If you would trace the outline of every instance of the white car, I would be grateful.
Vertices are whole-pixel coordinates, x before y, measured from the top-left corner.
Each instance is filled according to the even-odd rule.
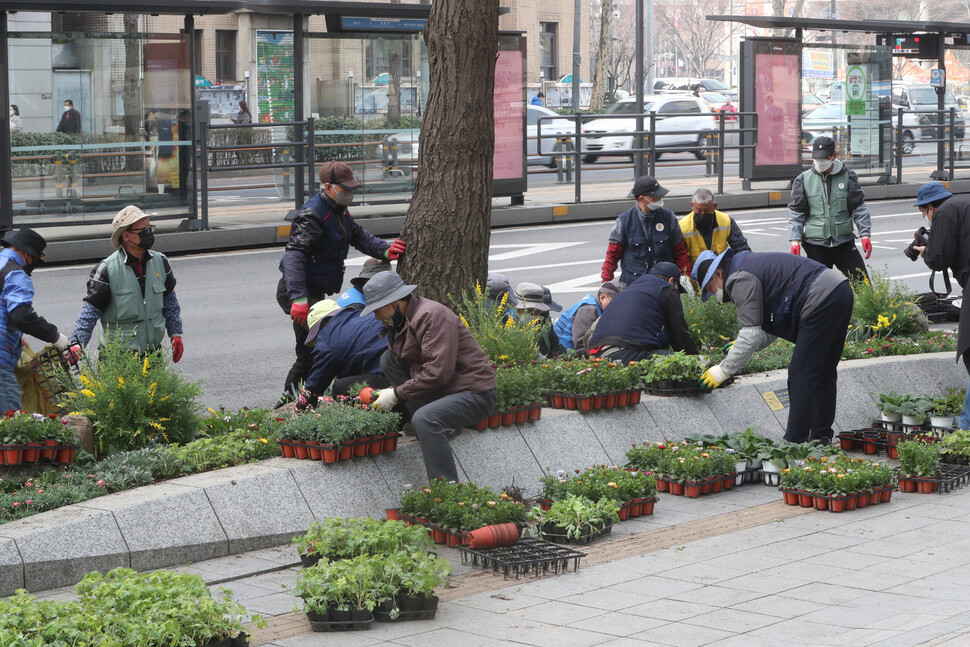
[[[844,111],[844,105],[840,103],[824,103],[808,111],[802,118],[802,139],[804,144],[811,144],[815,138],[822,135],[832,137],[835,129],[848,126],[849,122]],[[920,140],[923,132],[918,117],[912,113],[904,112],[903,119],[903,131],[900,135],[900,145],[904,154],[911,154],[915,148],[916,142]],[[898,108],[893,110],[892,127],[896,126],[898,118]]]
[[[544,120],[541,125],[542,142],[539,149],[537,139],[539,119],[549,117],[559,117],[558,113],[543,106],[527,105],[526,130],[527,163],[531,165],[538,164],[552,167],[556,167],[556,158],[553,154],[557,144],[557,138],[547,136],[552,135],[572,135],[575,131],[574,122],[567,119],[559,118],[552,120]],[[569,141],[575,146],[574,138],[570,136]],[[538,154],[541,149],[542,155]]]
[[[643,114],[656,113],[655,130],[655,143],[657,159],[664,152],[683,152],[688,147],[703,146],[706,142],[706,132],[716,130],[716,121],[706,103],[691,94],[646,95],[643,100]],[[600,156],[623,156],[633,159],[634,135],[636,128],[636,98],[628,98],[615,103],[606,111],[606,115],[629,115],[629,118],[608,118],[596,119],[584,124],[582,141],[583,161],[589,163],[595,162]],[[705,155],[702,150],[692,150],[697,159],[704,159]],[[643,123],[644,131],[650,130],[650,118],[646,116]]]

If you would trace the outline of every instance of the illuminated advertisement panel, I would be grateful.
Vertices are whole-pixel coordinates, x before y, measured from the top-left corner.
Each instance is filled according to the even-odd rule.
[[[522,56],[520,51],[499,51],[495,69],[494,106],[495,144],[493,163],[493,179],[520,178],[523,174],[523,148],[524,132],[522,116],[523,102]]]

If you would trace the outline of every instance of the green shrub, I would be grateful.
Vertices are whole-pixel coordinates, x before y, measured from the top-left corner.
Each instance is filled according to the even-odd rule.
[[[510,316],[510,306],[505,295],[498,305],[492,305],[480,285],[476,285],[475,291],[471,295],[463,294],[457,305],[457,310],[464,324],[493,364],[505,365],[535,360],[539,356],[538,341],[544,331],[541,319],[535,319],[527,322]]]
[[[281,149],[265,148],[258,148],[246,149],[247,146],[272,143],[272,128],[231,128],[229,129],[218,129],[209,131],[208,146],[233,146],[238,148],[234,150],[216,151],[208,151],[209,167],[231,167],[243,165],[272,163],[274,159],[274,152]]]
[[[682,294],[681,297],[686,321],[691,335],[695,342],[702,351],[719,350],[728,342],[736,339],[739,330],[736,307],[731,303],[719,303],[714,298],[704,302],[699,295]]]
[[[874,337],[905,336],[927,331],[927,321],[915,304],[916,294],[900,282],[890,279],[884,272],[872,271],[869,281],[853,281],[852,286],[854,293],[854,304],[849,333],[850,339],[857,341]]]

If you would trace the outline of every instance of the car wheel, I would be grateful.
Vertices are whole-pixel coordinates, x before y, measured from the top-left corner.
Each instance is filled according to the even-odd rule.
[[[703,150],[695,150],[692,151],[694,155],[697,160],[706,160],[706,152]],[[702,134],[698,136],[698,139],[696,145],[700,147],[706,145],[706,136]]]
[[[595,155],[588,154],[583,156],[583,162],[589,164],[594,163],[597,161],[598,157],[599,156]]]
[[[913,135],[908,131],[903,133],[901,148],[903,154],[911,154],[915,148]]]

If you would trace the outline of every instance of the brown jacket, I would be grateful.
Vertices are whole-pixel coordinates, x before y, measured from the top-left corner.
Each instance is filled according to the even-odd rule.
[[[456,314],[439,302],[413,296],[407,306],[405,327],[389,339],[389,350],[409,364],[411,378],[394,389],[398,397],[406,401],[432,401],[451,394],[467,391],[479,393],[496,388],[495,372],[482,349]]]

